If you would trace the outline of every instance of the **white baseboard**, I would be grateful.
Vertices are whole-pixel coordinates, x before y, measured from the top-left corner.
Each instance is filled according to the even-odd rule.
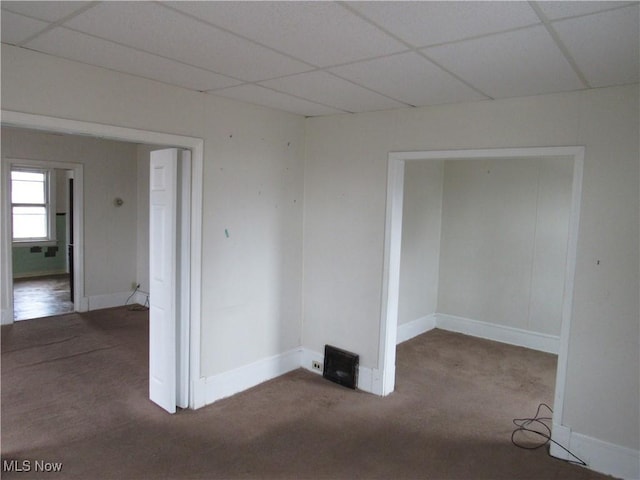
[[[399,344],[436,328],[436,314],[431,314],[403,324],[399,324],[397,328],[397,339],[396,343]]]
[[[203,385],[196,387],[204,389],[204,404],[210,404],[216,401],[240,392],[299,368],[301,364],[301,349],[297,348],[286,352],[260,360],[245,366],[241,367],[206,378]]]
[[[128,298],[131,294],[131,292],[117,292],[119,293],[97,295],[86,297],[87,307],[88,311],[124,306]]]
[[[562,445],[586,463],[589,469],[602,473],[627,480],[637,480],[640,476],[640,451],[624,447],[571,431],[568,427],[554,425],[553,432],[553,439]],[[566,460],[576,460],[557,445],[551,444],[550,453],[555,457]]]
[[[131,304],[136,304],[146,306],[148,306],[148,303],[149,293],[138,290],[133,295],[130,301],[128,302]]]
[[[445,330],[461,333],[468,335],[532,349],[549,353],[558,354],[560,341],[558,336],[549,335],[501,325],[450,315],[437,313],[435,314],[436,320],[436,327]]]
[[[12,310],[6,309],[2,309],[1,313],[0,314],[0,324],[3,325],[8,325],[13,324],[14,321],[12,313],[13,314]]]
[[[359,366],[358,371],[358,378],[357,389],[370,393],[378,394],[376,386],[376,381],[375,383],[377,369],[373,369],[368,367]],[[301,362],[299,366],[313,373],[322,375],[322,369],[318,370],[313,368],[313,362],[318,361],[322,367],[324,364],[324,355],[306,348],[301,348]]]

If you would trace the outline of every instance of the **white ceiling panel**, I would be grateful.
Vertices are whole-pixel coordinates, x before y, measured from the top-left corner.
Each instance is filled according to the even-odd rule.
[[[407,106],[395,101],[322,71],[316,71],[263,82],[261,84],[279,91],[352,112],[356,112],[397,108]]]
[[[208,71],[181,64],[171,60],[136,50],[63,28],[56,28],[24,45],[30,48],[66,58],[156,80],[190,89],[202,91],[239,84],[240,82]]]
[[[2,10],[7,10],[18,13],[38,19],[50,22],[56,22],[83,8],[92,2],[74,1],[1,1]]]
[[[145,2],[104,2],[64,24],[75,29],[150,52],[233,77],[248,81],[256,81],[309,70],[308,66],[271,50],[192,19],[156,4]]]
[[[612,1],[582,1],[542,1],[536,2],[544,14],[551,20],[594,13],[626,5],[634,2]]]
[[[331,2],[218,2],[211,4],[204,2],[170,2],[171,7],[187,12],[214,24],[218,25],[317,66],[323,66],[354,61],[406,50],[405,46],[338,4]]]
[[[11,13],[3,10],[1,16],[1,34],[2,42],[12,44],[18,44],[46,28],[49,24],[20,15]]]
[[[582,83],[544,27],[540,26],[442,46],[425,49],[426,54],[488,95],[494,98],[534,95],[545,93],[566,91],[584,88]]]
[[[340,76],[411,105],[417,106],[430,105],[485,99],[485,97],[414,52],[409,52],[334,68],[330,70]]]
[[[595,87],[639,82],[639,47],[640,41],[639,28],[639,6],[635,5],[630,7],[552,23],[554,28],[590,84]]]
[[[570,91],[632,83],[640,79],[638,2],[576,1],[352,1],[190,1],[186,2],[126,1],[1,1],[3,42],[53,55],[174,85],[309,116],[430,105]]]
[[[414,46],[428,46],[536,24],[541,22],[531,7],[525,2],[439,2],[410,2],[369,1],[365,2],[349,2],[348,5],[392,33]]]
[[[226,97],[249,103],[256,104],[307,116],[316,116],[343,113],[342,111],[277,92],[257,85],[249,84],[223,89],[212,92],[212,94]]]

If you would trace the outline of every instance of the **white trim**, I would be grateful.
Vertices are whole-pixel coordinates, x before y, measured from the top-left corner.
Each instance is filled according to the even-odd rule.
[[[98,310],[124,306],[127,299],[131,296],[131,292],[116,292],[118,293],[96,295],[85,297],[88,311]]]
[[[358,377],[357,388],[362,391],[382,396],[381,391],[376,391],[376,380],[379,376],[379,372],[375,369],[359,365],[358,372]],[[324,363],[324,355],[318,352],[305,348],[301,349],[300,363],[300,367],[318,375],[322,375],[323,372],[312,368],[312,362],[316,361],[323,365]]]
[[[13,310],[6,309],[2,309],[0,313],[0,325],[9,325],[13,323],[14,321],[13,314]]]
[[[407,341],[417,336],[425,333],[435,328],[437,319],[436,314],[430,314],[397,326],[397,344]]]
[[[59,275],[63,275],[68,273],[65,268],[62,270],[55,270],[39,271],[27,272],[16,275],[13,276],[13,279],[20,279],[40,277],[47,276]]]
[[[150,293],[139,290],[137,290],[133,295],[130,301],[129,300],[129,304],[137,304],[143,306],[147,306],[148,308],[148,300],[149,294]]]
[[[244,366],[208,377],[204,383],[204,403],[209,404],[253,387],[259,384],[300,368],[301,360],[301,349],[297,348],[280,354],[265,358]]]
[[[462,317],[446,314],[435,313],[437,328],[449,331],[461,333],[476,337],[528,348],[548,353],[558,354],[560,337],[503,325],[486,322]]]
[[[393,392],[395,384],[395,368],[400,280],[400,260],[401,248],[404,178],[404,160],[398,159],[388,163],[386,219],[382,285],[381,314],[379,344],[378,374],[374,379],[375,391],[381,395],[387,395]]]
[[[568,460],[572,458],[565,449],[569,449],[571,440],[571,429],[563,425],[552,423],[552,438],[554,442],[551,442],[549,446],[550,450],[549,451],[550,455],[562,460]],[[560,444],[564,448],[560,448]]]
[[[178,236],[178,251],[179,299],[179,313],[178,318],[180,323],[177,335],[177,343],[178,347],[176,381],[176,405],[181,408],[187,408],[189,404],[189,388],[190,382],[189,374],[190,362],[188,356],[182,355],[181,352],[188,352],[190,335],[190,310],[189,299],[190,291],[191,241],[190,237],[191,227],[191,150],[180,150],[179,154],[178,175],[179,180],[178,225],[180,232]]]
[[[190,303],[191,315],[189,355],[190,377],[192,389],[189,393],[189,403],[191,408],[195,408],[197,389],[200,379],[200,359],[201,349],[200,344],[201,322],[201,262],[202,240],[203,184],[204,156],[204,140],[200,138],[116,126],[12,111],[2,109],[1,114],[2,125],[73,134],[83,134],[108,139],[164,146],[168,145],[190,149],[192,153],[191,226],[191,282]],[[86,311],[88,307],[83,296],[84,278],[76,278],[76,295],[80,298],[78,311]],[[74,262],[83,258],[83,244],[81,240],[75,249]],[[6,274],[0,276],[0,294],[6,296],[5,287]],[[74,180],[74,185],[82,193],[82,177]],[[74,234],[82,235],[81,228],[74,223]],[[76,200],[80,209],[84,202],[81,195]],[[1,246],[4,258],[6,246],[3,241]],[[76,218],[81,217],[83,211],[79,210]],[[2,321],[7,319],[7,315],[4,311]],[[7,230],[4,224],[3,231]],[[9,262],[0,262],[4,265]],[[10,303],[11,313],[13,308]]]
[[[5,310],[9,312],[4,314],[2,318],[2,324],[10,324],[14,322],[13,299],[13,272],[11,228],[11,204],[9,196],[9,176],[13,165],[26,166],[47,169],[73,170],[74,180],[74,213],[73,223],[74,231],[74,311],[83,312],[89,309],[84,297],[84,202],[83,165],[78,163],[14,158],[10,157],[2,160],[2,186],[6,195],[0,197],[1,213],[4,219],[3,232],[0,236],[1,247],[3,254],[0,263],[0,294],[6,305]],[[3,111],[3,119],[6,112]]]
[[[545,147],[428,151],[390,152],[388,158],[387,194],[382,291],[378,371],[384,372],[382,383],[385,396],[393,391],[393,383],[391,379],[395,374],[395,350],[397,334],[397,310],[398,294],[396,273],[399,269],[399,262],[402,233],[402,202],[404,183],[398,180],[403,176],[405,162],[410,160],[419,161],[452,159],[523,158],[571,156],[574,160],[574,171],[568,247],[563,294],[563,307],[554,408],[554,422],[561,425],[565,394],[566,374],[572,310],[580,208],[583,163],[585,150],[583,146],[563,146],[559,147]]]
[[[553,420],[554,424],[563,424],[564,405],[567,376],[567,371],[571,322],[573,314],[573,302],[579,228],[585,149],[577,146],[574,155],[574,167],[570,218],[567,249],[567,258],[565,270],[565,281],[562,310],[562,318],[555,389]]]
[[[305,348],[301,348],[301,368],[305,369],[315,374],[322,375],[322,370],[314,369],[312,365],[314,361],[319,362],[323,367],[324,363],[324,355],[315,351]]]
[[[553,440],[559,443],[585,462],[589,469],[602,473],[627,480],[635,480],[640,478],[640,451],[607,442],[582,434],[574,432],[562,425],[553,424]],[[552,443],[550,447],[550,455],[565,460],[576,460],[561,448]]]

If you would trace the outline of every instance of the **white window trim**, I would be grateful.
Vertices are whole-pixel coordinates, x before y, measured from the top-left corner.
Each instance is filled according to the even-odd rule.
[[[55,179],[51,179],[54,175],[54,169],[30,166],[23,166],[15,164],[11,166],[10,173],[14,171],[36,172],[45,174],[45,192],[46,204],[45,204],[47,219],[47,236],[45,237],[18,239],[13,238],[13,232],[11,235],[12,244],[17,247],[50,246],[57,246],[56,216],[56,207],[55,203],[56,197],[56,184]],[[11,201],[11,217],[13,217],[13,206],[22,204],[15,204]],[[11,188],[12,182],[10,174],[9,183]],[[13,219],[10,224],[13,225]]]

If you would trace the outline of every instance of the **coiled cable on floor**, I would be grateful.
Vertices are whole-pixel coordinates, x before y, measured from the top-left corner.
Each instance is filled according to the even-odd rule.
[[[568,449],[556,441],[551,438],[551,427],[545,423],[552,421],[552,416],[545,417],[541,416],[541,410],[544,406],[551,414],[553,411],[546,403],[540,403],[533,418],[525,418],[513,419],[513,423],[518,427],[512,433],[511,440],[514,445],[520,448],[532,450],[538,449],[543,447],[550,443],[553,443],[568,453],[568,454],[576,460],[570,459],[565,460],[569,463],[587,466],[587,464]],[[538,442],[526,441],[527,434],[532,434],[541,438]]]

